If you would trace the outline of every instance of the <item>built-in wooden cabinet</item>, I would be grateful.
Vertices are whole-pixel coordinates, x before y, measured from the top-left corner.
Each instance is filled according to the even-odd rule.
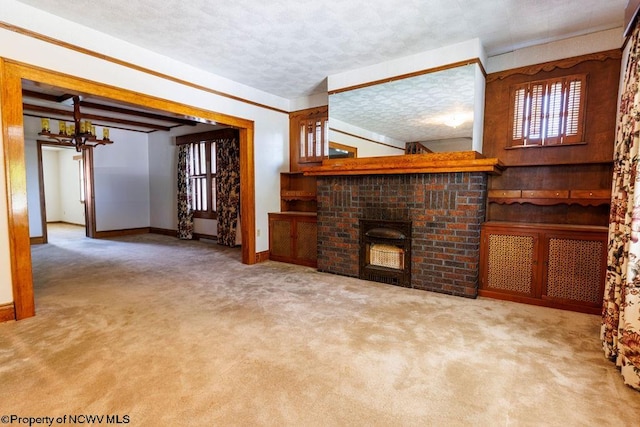
[[[278,261],[317,267],[317,215],[316,178],[304,176],[301,172],[281,173],[281,187],[280,191],[281,207],[281,213],[269,213],[269,227],[270,259]]]
[[[607,228],[599,226],[509,223],[505,222],[487,222],[482,225],[480,254],[481,258],[479,295],[489,297],[596,314],[601,310],[606,272],[607,242]]]
[[[304,176],[302,169],[309,166],[320,165],[323,159],[327,157],[329,148],[328,133],[328,107],[324,106],[290,113],[290,172],[280,173],[280,213],[269,213],[269,229],[270,259],[284,262],[317,267],[317,199],[316,193],[317,181],[316,176]]]
[[[269,225],[270,259],[273,260],[315,267],[317,266],[317,214],[313,212],[281,212],[281,213],[269,213]]]
[[[482,226],[479,295],[553,307],[600,314],[606,270],[607,232],[610,211],[613,161],[621,51],[616,49],[488,74],[486,80],[483,143],[483,154],[501,159],[505,167],[503,174],[488,176],[486,223]],[[584,110],[578,124],[583,127],[582,137],[570,143],[535,141],[517,146],[513,145],[514,108],[513,91],[525,85],[564,78],[584,74]]]

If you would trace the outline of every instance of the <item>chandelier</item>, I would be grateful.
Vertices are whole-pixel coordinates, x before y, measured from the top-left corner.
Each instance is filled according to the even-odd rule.
[[[109,128],[103,127],[102,132],[102,140],[96,136],[96,130],[91,121],[81,119],[80,106],[80,100],[79,96],[74,96],[73,99],[73,124],[59,119],[59,130],[57,134],[51,132],[50,127],[50,119],[46,118],[41,118],[41,131],[38,135],[47,137],[55,141],[61,145],[71,145],[75,147],[77,152],[81,152],[83,148],[114,143],[109,138]]]

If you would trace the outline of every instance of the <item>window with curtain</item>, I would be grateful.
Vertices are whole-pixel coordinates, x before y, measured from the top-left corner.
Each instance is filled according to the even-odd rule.
[[[190,180],[191,200],[191,207],[194,217],[213,219],[217,218],[216,191],[216,142],[210,140],[194,142],[188,144],[189,154],[189,161],[187,167],[188,180]]]
[[[511,146],[545,146],[565,144],[573,144],[583,142],[583,131],[584,113],[586,102],[586,74],[581,74],[529,82],[512,86],[510,92],[511,105],[510,109],[511,137]]]

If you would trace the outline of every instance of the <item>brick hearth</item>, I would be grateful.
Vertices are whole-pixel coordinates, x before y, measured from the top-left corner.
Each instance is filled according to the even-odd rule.
[[[485,218],[485,205],[487,186],[487,175],[482,172],[453,172],[387,175],[331,176],[318,176],[318,270],[348,276],[359,277],[359,219],[411,220],[413,229],[411,287],[472,298],[477,297],[479,260],[480,226]]]

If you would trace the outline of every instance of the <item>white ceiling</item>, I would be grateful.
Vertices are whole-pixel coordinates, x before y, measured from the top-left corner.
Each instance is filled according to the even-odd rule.
[[[430,50],[479,37],[489,56],[527,46],[622,26],[626,0],[269,0],[111,0],[98,2],[94,0],[19,0],[24,3],[218,75],[282,97],[292,99],[326,91],[326,76]]]

